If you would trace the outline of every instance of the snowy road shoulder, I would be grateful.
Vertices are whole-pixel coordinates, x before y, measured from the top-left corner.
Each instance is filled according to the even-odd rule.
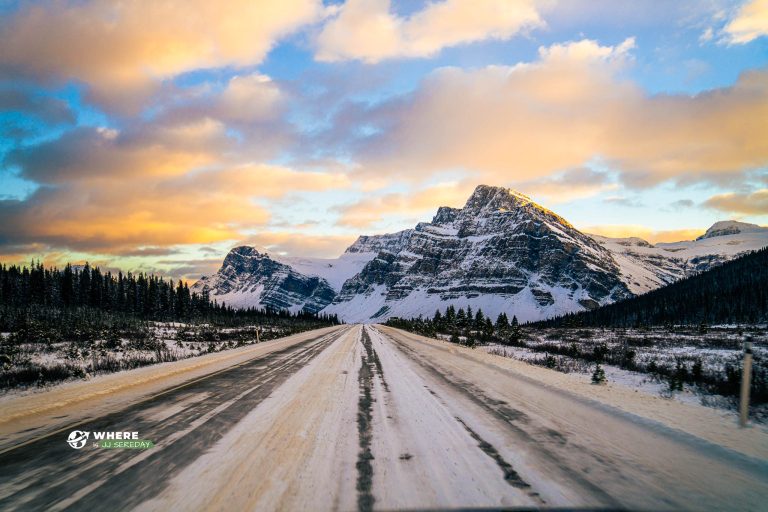
[[[334,331],[340,327],[333,327],[303,333],[258,344],[169,363],[165,363],[96,377],[86,381],[71,382],[36,392],[17,395],[9,394],[0,398],[0,406],[3,411],[0,421],[0,451],[17,446],[32,439],[58,431],[89,417],[93,418],[119,409],[153,395],[229,368],[258,357]]]

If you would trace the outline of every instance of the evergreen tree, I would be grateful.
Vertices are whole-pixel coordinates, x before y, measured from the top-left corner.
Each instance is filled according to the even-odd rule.
[[[488,340],[493,338],[494,334],[494,325],[489,317],[486,317],[484,323],[483,329],[482,330],[484,339]]]
[[[521,336],[521,332],[519,324],[517,319],[514,314],[510,327],[510,335],[509,337],[510,343],[515,344],[519,343]]]
[[[604,370],[599,362],[598,362],[595,367],[594,371],[591,378],[593,384],[602,384],[606,382],[606,378]]]
[[[464,329],[467,327],[466,314],[463,308],[460,308],[457,313],[456,316],[456,326],[460,329]]]
[[[456,323],[456,313],[454,305],[449,305],[446,310],[445,317],[445,323],[451,328],[455,327]]]
[[[45,268],[38,262],[29,267],[7,266],[0,264],[0,332],[25,332],[24,336],[34,342],[49,339],[66,331],[68,336],[76,338],[101,336],[105,333],[92,331],[93,325],[109,325],[118,315],[124,322],[131,319],[150,320],[193,321],[205,319],[210,322],[244,322],[265,319],[283,319],[287,322],[338,324],[338,316],[318,316],[304,311],[293,315],[284,311],[264,310],[238,310],[211,302],[207,295],[191,293],[187,284],[179,281],[177,285],[160,277],[141,273],[137,275],[117,273],[117,276],[86,264],[81,268],[66,265],[63,270]],[[30,324],[49,326],[51,330],[45,333],[30,330]]]
[[[509,321],[507,315],[503,312],[498,315],[496,322],[496,331],[502,333],[506,331],[509,327]]]
[[[475,314],[474,323],[474,329],[478,331],[482,331],[484,329],[485,321],[485,317],[483,313],[482,314],[482,309],[478,309],[477,313]]]

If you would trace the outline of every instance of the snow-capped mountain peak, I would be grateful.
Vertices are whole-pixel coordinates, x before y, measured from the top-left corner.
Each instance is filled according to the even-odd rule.
[[[569,228],[574,228],[570,223],[550,210],[540,205],[523,193],[507,188],[485,185],[478,185],[461,210],[465,214],[483,216],[493,212],[502,213],[510,212],[521,209],[538,214]]]
[[[421,222],[413,229],[387,239],[377,257],[370,261],[360,273],[346,282],[332,304],[325,310],[351,321],[383,320],[391,316],[430,315],[450,304],[481,309],[492,317],[505,310],[523,321],[591,307],[632,295],[618,277],[619,271],[609,251],[557,215],[535,203],[527,196],[504,188],[481,185],[473,192],[462,209],[441,207],[431,222]],[[384,238],[366,237],[365,247],[373,247]]]
[[[208,293],[212,299],[240,308],[255,307],[263,308],[267,306],[277,309],[320,311],[335,297],[335,292],[326,280],[320,277],[301,274],[288,265],[272,259],[268,254],[259,252],[255,247],[239,246],[231,250],[225,258],[221,268],[216,274],[202,278],[192,286],[193,291]]]
[[[697,240],[701,240],[709,238],[747,233],[761,233],[768,232],[768,228],[753,224],[731,220],[717,222],[710,227],[704,234],[697,238]]]

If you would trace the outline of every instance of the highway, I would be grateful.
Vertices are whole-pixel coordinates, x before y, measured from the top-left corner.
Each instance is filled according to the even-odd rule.
[[[293,336],[289,342],[265,342],[230,365],[166,388],[158,381],[155,392],[114,404],[108,413],[69,423],[64,431],[42,432],[15,445],[7,443],[0,454],[0,510],[362,510],[484,508],[500,507],[665,510],[762,510],[768,500],[768,460],[741,453],[663,424],[575,394],[564,388],[530,379],[471,351],[385,327],[356,325]],[[73,430],[134,432],[156,444],[149,450],[107,449],[88,444],[77,451],[66,443],[68,432]]]

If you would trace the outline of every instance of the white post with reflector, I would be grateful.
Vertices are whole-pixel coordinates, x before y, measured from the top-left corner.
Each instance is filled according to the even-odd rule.
[[[752,345],[751,341],[746,341],[744,344],[744,354],[740,400],[740,414],[739,423],[741,427],[746,427],[748,420],[751,380],[752,352]]]

